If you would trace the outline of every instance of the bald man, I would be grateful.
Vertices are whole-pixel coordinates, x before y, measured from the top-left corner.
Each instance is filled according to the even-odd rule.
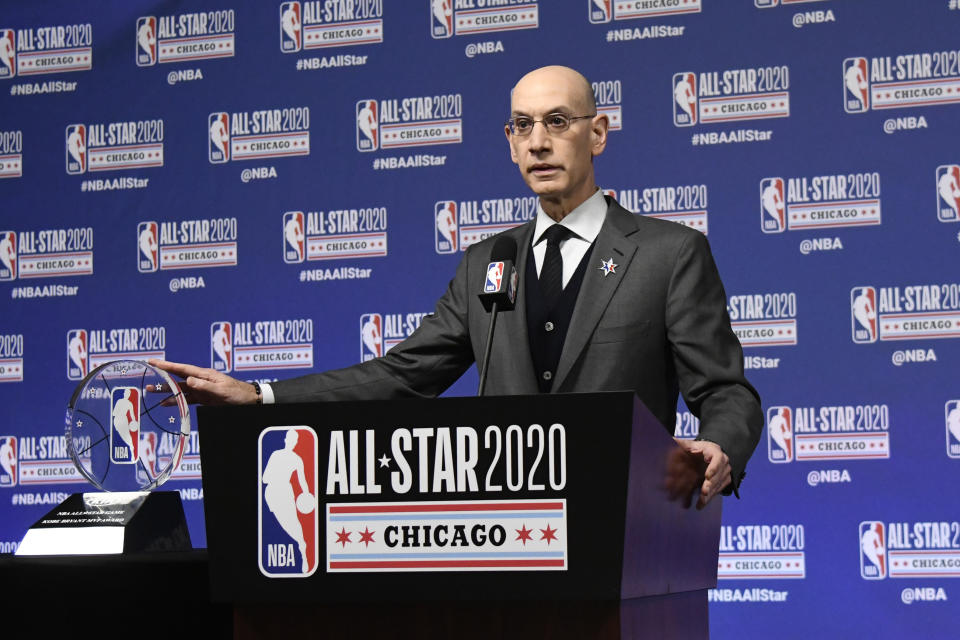
[[[744,377],[742,351],[726,314],[726,297],[704,235],[678,224],[631,214],[597,188],[592,160],[607,147],[608,118],[597,112],[590,83],[572,68],[552,66],[534,70],[519,80],[512,92],[510,119],[503,128],[511,158],[539,202],[536,220],[503,233],[516,241],[521,278],[516,313],[502,315],[492,344],[487,393],[493,395],[634,390],[670,434],[673,430],[679,390],[702,425],[697,441],[678,441],[683,449],[672,464],[666,485],[674,496],[691,498],[699,485],[698,506],[703,506],[718,493],[735,491],[764,426],[758,395]],[[256,387],[212,370],[166,362],[153,363],[185,379],[184,387],[191,401],[232,404],[425,397],[438,395],[483,357],[489,316],[475,295],[482,290],[494,238],[469,246],[444,296],[416,332],[383,356],[351,367]]]

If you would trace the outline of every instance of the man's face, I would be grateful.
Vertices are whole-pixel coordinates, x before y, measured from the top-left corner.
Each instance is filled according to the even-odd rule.
[[[581,202],[592,194],[594,187],[592,157],[604,151],[606,136],[606,116],[600,116],[571,121],[566,132],[549,134],[542,122],[537,122],[529,135],[523,137],[511,135],[509,127],[504,128],[511,150],[511,158],[517,164],[526,183],[538,195],[548,200]],[[548,68],[538,70],[524,77],[514,89],[511,102],[511,118],[522,116],[540,121],[550,114],[562,113],[569,118],[593,114],[582,92],[590,88],[562,70]]]

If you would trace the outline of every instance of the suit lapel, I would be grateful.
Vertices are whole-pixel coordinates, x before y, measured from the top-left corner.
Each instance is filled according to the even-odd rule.
[[[618,287],[636,252],[636,246],[624,237],[637,230],[635,217],[614,201],[610,201],[605,220],[588,261],[587,267],[564,344],[552,389],[556,391],[560,390],[565,379],[590,339],[607,306]],[[616,264],[616,271],[607,275],[600,269],[601,261],[611,260]],[[526,336],[525,317],[524,319],[524,336]]]
[[[508,346],[509,354],[508,362],[512,363],[516,374],[511,384],[511,393],[524,394],[534,394],[538,392],[529,344],[526,308],[525,277],[526,264],[535,222],[531,222],[517,229],[518,254],[516,264],[518,275],[518,289],[517,298],[513,312],[500,314],[497,321],[496,333],[498,338],[502,336]]]

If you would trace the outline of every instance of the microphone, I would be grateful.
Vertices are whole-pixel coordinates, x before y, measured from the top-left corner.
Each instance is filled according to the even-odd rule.
[[[517,253],[516,240],[501,234],[495,240],[491,252],[490,261],[487,268],[483,290],[478,296],[485,310],[491,313],[484,356],[481,363],[478,393],[482,397],[485,386],[497,315],[498,311],[509,311],[514,309],[517,295],[518,276],[515,264]]]

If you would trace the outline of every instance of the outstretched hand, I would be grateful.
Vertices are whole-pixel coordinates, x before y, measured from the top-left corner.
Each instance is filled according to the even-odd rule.
[[[696,506],[699,510],[703,508],[732,481],[732,469],[728,457],[717,444],[707,441],[694,441],[675,439],[680,448],[671,451],[667,464],[667,474],[665,480],[665,487],[670,498],[674,500],[683,500],[684,507],[689,507],[692,502],[694,493],[699,484],[700,488]]]
[[[236,404],[256,404],[258,397],[253,385],[208,368],[202,368],[192,365],[161,360],[149,359],[148,364],[181,378],[180,386],[186,400],[191,404],[197,403],[211,405]],[[168,390],[148,386],[148,391],[161,393]]]

